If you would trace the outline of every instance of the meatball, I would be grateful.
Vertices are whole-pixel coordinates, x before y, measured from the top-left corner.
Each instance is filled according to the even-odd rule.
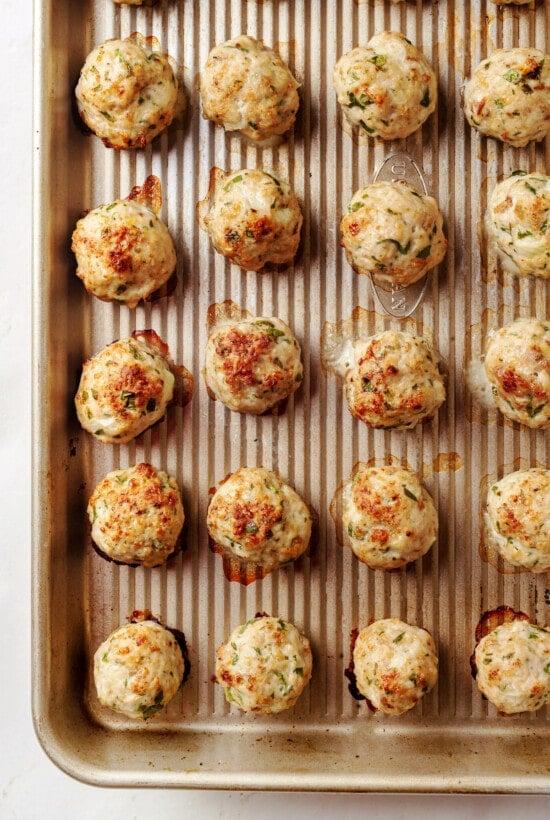
[[[174,697],[182,682],[184,671],[183,655],[173,634],[154,620],[142,620],[120,626],[100,645],[94,656],[94,678],[98,698],[101,704],[129,718],[145,720],[158,712]]]
[[[216,250],[237,265],[246,270],[259,271],[267,264],[284,265],[292,262],[297,251],[303,219],[299,202],[289,185],[271,174],[260,170],[241,170],[227,173],[215,167],[211,173],[208,195],[198,205],[199,224],[202,229],[208,233]]]
[[[510,473],[491,486],[488,492],[485,519],[486,534],[490,543],[509,564],[535,572],[547,572],[550,568],[550,470],[541,468],[531,468]]]
[[[384,32],[374,36],[365,47],[356,47],[341,57],[334,68],[333,83],[340,104],[346,118],[352,126],[358,126],[371,136],[377,136],[386,140],[405,138],[417,130],[434,110],[437,102],[437,81],[433,69],[423,54],[400,33]]]
[[[507,714],[535,711],[550,701],[550,631],[530,622],[525,615],[508,610],[515,616],[514,620],[508,620],[490,631],[480,640],[475,649],[473,666],[479,691],[502,713]]]
[[[302,382],[303,372],[300,347],[290,328],[278,318],[257,318],[249,320],[223,323],[216,326],[208,340],[206,348],[205,381],[211,394],[233,411],[244,413],[262,414],[293,393]]]
[[[346,371],[345,382],[346,397],[351,414],[373,428],[413,428],[422,420],[432,416],[445,399],[445,387],[437,356],[427,339],[404,332],[389,330],[357,342],[354,348],[355,363]]]
[[[378,620],[358,633],[353,652],[353,663],[357,689],[369,702],[373,708],[389,715],[399,716],[413,708],[423,696],[435,686],[438,676],[438,659],[434,642],[430,634],[423,629],[394,618]]]
[[[237,705],[242,711],[266,714],[274,714],[290,708],[294,705],[311,678],[312,668],[312,655],[308,639],[300,633],[293,624],[267,615],[258,615],[233,631],[227,642],[219,647],[216,654],[216,680],[224,689],[226,700]]]
[[[393,569],[404,565],[419,558],[427,552],[436,539],[438,528],[437,514],[431,496],[422,486],[417,475],[407,470],[394,466],[371,467],[361,462],[343,488],[343,523],[353,551],[358,558],[373,569]]]
[[[242,35],[212,48],[200,79],[200,89],[203,117],[224,127],[226,131],[239,131],[250,140],[260,143],[269,143],[287,132],[293,127],[299,106],[298,83],[281,57],[261,42],[249,36]]]
[[[184,522],[184,510],[176,481],[165,473],[146,463],[141,463],[133,467],[110,472],[96,487],[89,501],[87,510],[92,529],[92,539],[104,555],[120,563],[153,567],[162,564],[174,550]]]
[[[178,82],[169,58],[155,49],[150,39],[137,34],[123,40],[114,39],[107,41],[93,50],[86,59],[75,92],[80,115],[90,130],[102,139],[105,145],[116,149],[143,148],[171,124],[176,111],[178,99]]]
[[[531,428],[550,428],[550,322],[531,318],[521,318],[500,329],[489,338],[484,363],[486,375],[491,384],[494,401],[499,410],[511,421],[516,421]]]
[[[135,308],[140,300],[145,299],[167,282],[176,267],[176,255],[174,245],[168,230],[151,205],[140,200],[142,191],[148,188],[158,189],[160,208],[160,182],[154,177],[148,177],[142,188],[136,188],[128,199],[120,199],[92,210],[78,222],[72,236],[72,248],[77,260],[77,274],[84,283],[86,290],[102,300],[123,302],[130,308]]]
[[[523,5],[527,4],[531,2],[531,0],[492,0],[492,2],[499,5],[513,4],[520,5],[524,4]]]
[[[220,547],[224,556],[257,565],[266,574],[283,564],[296,559],[307,549],[310,540],[312,523],[311,515],[305,503],[291,487],[284,483],[276,473],[261,467],[251,468],[243,467],[230,475],[219,487],[213,496],[208,509],[207,520],[208,532],[214,543]]]
[[[120,444],[129,442],[164,416],[168,402],[172,400],[175,380],[167,359],[168,353],[167,347],[154,331],[136,332],[129,338],[119,340],[107,346],[84,364],[75,402],[78,418],[82,427],[101,441]]]
[[[542,140],[550,130],[550,61],[543,52],[533,48],[497,49],[489,58],[481,62],[464,88],[464,110],[469,123],[483,134],[503,141],[515,147],[525,147],[529,142]]]
[[[526,173],[518,170],[513,175],[497,184],[492,192],[486,214],[485,223],[487,235],[498,255],[505,270],[515,275],[524,276],[530,275],[550,280],[550,177],[540,173]]]
[[[441,262],[446,252],[447,244],[443,231],[443,220],[436,202],[432,197],[420,195],[417,191],[405,182],[377,182],[357,191],[353,196],[341,221],[341,236],[347,259],[358,274],[370,274],[379,282],[394,285],[407,286],[422,278],[431,269]]]

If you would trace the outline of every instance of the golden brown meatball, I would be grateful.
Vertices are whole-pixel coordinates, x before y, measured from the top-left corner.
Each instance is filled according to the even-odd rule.
[[[531,318],[520,318],[491,335],[488,341],[484,364],[486,375],[492,386],[493,398],[498,408],[507,418],[531,428],[546,428],[550,426],[550,322]]]
[[[274,714],[292,708],[312,677],[312,655],[308,639],[299,632],[292,623],[262,614],[248,621],[234,630],[226,643],[219,647],[216,654],[216,681],[223,687],[227,701],[239,707],[242,711],[264,714]]]
[[[72,237],[72,248],[77,260],[77,274],[89,292],[103,300],[123,302],[130,308],[135,308],[140,301],[147,298],[165,284],[175,269],[176,263],[175,248],[167,228],[157,215],[161,203],[160,182],[156,177],[149,176],[141,188],[134,188],[128,199],[120,199],[92,210],[84,217],[78,221]]]
[[[158,471],[150,464],[142,463],[132,467],[119,469],[108,473],[96,487],[88,503],[88,514],[92,529],[92,538],[103,555],[121,563],[151,567],[160,565],[174,552],[184,521],[184,510],[176,481],[162,471]]]
[[[399,32],[382,32],[374,36],[365,47],[357,47],[341,57],[334,68],[333,83],[344,114],[351,125],[358,126],[370,136],[389,140],[405,138],[418,129],[435,108],[437,100],[437,81],[432,67],[423,54]]]
[[[445,399],[445,388],[438,357],[428,341],[421,337],[398,331],[385,331],[355,343],[353,359],[345,375],[345,390],[349,408],[352,415],[374,428],[412,428],[423,420],[432,416]]]
[[[302,215],[298,199],[287,183],[264,171],[244,169],[227,173],[215,167],[211,173],[208,195],[198,204],[199,226],[209,234],[215,249],[245,270],[260,270],[267,264],[281,265],[291,263],[299,246]]]
[[[300,496],[274,472],[261,467],[249,468],[243,467],[231,474],[219,487],[213,496],[208,509],[207,524],[210,537],[220,548],[224,556],[257,566],[266,574],[283,564],[296,559],[306,551],[310,540],[312,523],[311,514]]]
[[[200,90],[203,116],[230,131],[238,131],[254,142],[268,143],[284,134],[292,128],[299,105],[298,89],[299,85],[280,56],[261,42],[249,36],[243,35],[212,48],[201,76]]]
[[[370,467],[364,463],[359,463],[343,489],[343,524],[354,554],[373,569],[395,569],[419,558],[429,550],[437,537],[438,525],[437,514],[431,497],[421,484],[418,476],[410,471],[394,466]]]
[[[75,91],[80,115],[90,130],[100,137],[106,146],[118,149],[143,148],[171,124],[176,111],[178,100],[178,82],[169,58],[157,50],[151,40],[139,34],[135,34],[124,40],[109,40],[94,49],[86,59]]]
[[[464,89],[464,110],[469,123],[484,135],[498,139],[515,147],[525,147],[529,142],[542,140],[550,131],[550,61],[544,53],[534,48],[515,48],[511,49],[498,49],[479,64]]]
[[[114,342],[84,363],[79,386],[75,399],[78,418],[83,428],[102,441],[112,443],[127,443],[162,418],[173,395],[175,380],[168,361],[168,348],[154,331],[134,332],[132,337]]]
[[[441,262],[446,252],[447,242],[443,233],[443,219],[435,199],[420,194],[406,182],[377,182],[357,191],[353,196],[341,221],[341,236],[347,259],[357,273],[372,275],[378,282],[404,286],[410,285],[422,278],[430,270]]]
[[[394,618],[378,620],[358,633],[353,652],[353,662],[357,688],[375,709],[390,715],[399,716],[410,710],[435,686],[438,676],[438,659],[434,642],[430,634],[425,630]]]

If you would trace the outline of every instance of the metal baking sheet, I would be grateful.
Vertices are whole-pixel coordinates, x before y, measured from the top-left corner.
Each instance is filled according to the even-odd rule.
[[[542,792],[550,790],[549,726],[546,713],[503,719],[480,697],[471,679],[468,661],[480,612],[503,602],[547,623],[550,599],[545,576],[499,573],[480,553],[480,494],[489,479],[516,465],[550,464],[550,436],[521,429],[473,406],[463,379],[468,360],[481,352],[485,330],[520,315],[550,316],[548,284],[514,280],[481,255],[478,228],[493,181],[517,168],[548,170],[548,143],[517,150],[482,139],[464,121],[459,97],[465,75],[495,47],[532,44],[549,51],[550,3],[498,9],[487,0],[391,3],[387,0],[162,0],[153,8],[120,7],[107,0],[36,0],[34,315],[34,555],[33,710],[38,737],[52,760],[75,777],[101,785],[388,791]],[[354,275],[337,241],[339,218],[354,190],[372,178],[386,156],[403,150],[416,161],[445,215],[450,248],[414,317],[401,322],[385,316],[374,298],[368,278]],[[448,399],[435,421],[411,432],[369,431],[347,413],[340,382],[320,368],[320,338],[324,323],[345,319],[360,304],[375,327],[414,327],[431,335],[449,367]],[[72,117],[71,92],[86,55],[97,42],[137,31],[155,35],[182,68],[189,105],[182,121],[144,152],[114,152],[78,130]],[[151,172],[161,177],[164,195],[163,213],[177,244],[179,281],[173,295],[132,311],[90,299],[75,276],[68,238],[81,211],[125,194]],[[245,588],[225,580],[220,559],[209,550],[205,522],[209,488],[237,466],[261,464],[281,471],[312,506],[318,518],[316,542],[301,561]],[[95,442],[77,426],[72,403],[82,361],[105,344],[142,327],[153,327],[169,344],[174,360],[192,369],[198,387],[188,408],[171,407],[165,422],[130,445],[117,448]],[[369,570],[339,545],[328,507],[336,489],[358,459],[381,463],[392,458],[420,472],[440,511],[440,541],[419,563],[389,574]],[[257,314],[277,314],[294,328],[304,352],[305,380],[283,415],[257,418],[235,415],[209,399],[201,376],[208,306],[228,298]],[[279,274],[242,273],[213,252],[195,219],[195,203],[205,194],[211,167],[265,167],[289,179],[304,204],[303,244],[295,268]],[[331,83],[332,67],[341,54],[383,29],[401,31],[427,54],[439,73],[439,108],[418,133],[394,144],[354,139],[345,131]],[[301,107],[294,135],[279,148],[260,150],[201,119],[196,78],[212,45],[244,31],[275,45],[301,82]],[[109,469],[146,459],[177,476],[186,505],[185,549],[168,567],[147,571],[102,562],[90,546],[84,507],[95,482]],[[87,672],[92,651],[136,607],[146,607],[187,635],[192,663],[191,678],[167,710],[145,725],[131,725],[97,705]],[[295,710],[268,719],[241,715],[224,702],[222,691],[211,683],[215,649],[233,626],[261,609],[290,618],[312,638],[315,675]],[[415,710],[398,720],[370,714],[350,698],[344,676],[351,628],[391,614],[430,629],[440,649],[440,684]]]

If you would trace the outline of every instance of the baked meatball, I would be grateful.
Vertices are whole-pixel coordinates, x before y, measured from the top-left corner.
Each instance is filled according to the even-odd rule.
[[[248,320],[217,324],[208,340],[206,348],[205,378],[207,386],[212,395],[233,411],[244,413],[262,414],[293,393],[301,384],[303,377],[300,346],[289,327],[278,318],[256,318]]]
[[[484,636],[477,645],[474,653],[476,680],[479,690],[501,713],[510,714],[534,711],[545,705],[550,699],[550,632],[532,623],[521,613],[515,613],[519,618],[501,624]]]
[[[497,49],[489,58],[481,62],[464,88],[464,110],[469,123],[483,134],[503,141],[515,147],[525,147],[529,142],[542,140],[550,130],[550,61],[543,52],[533,48]]]
[[[176,111],[178,100],[178,82],[168,56],[156,50],[151,39],[135,34],[124,40],[115,39],[107,41],[93,50],[86,59],[75,92],[80,115],[91,131],[101,138],[105,145],[116,149],[143,148],[171,124]]]
[[[358,633],[353,652],[353,662],[357,688],[375,709],[389,715],[398,716],[410,710],[435,686],[438,676],[438,659],[434,642],[430,634],[424,629],[410,625],[396,618],[377,620]]]
[[[524,4],[523,5],[527,4],[531,2],[531,0],[492,0],[492,2],[499,5],[513,4],[520,5]]]
[[[347,260],[358,274],[370,274],[379,282],[392,285],[407,286],[422,278],[431,269],[441,262],[446,252],[447,244],[443,231],[443,219],[435,199],[420,194],[406,182],[383,182],[371,183],[354,194],[341,221],[341,237]]]
[[[400,33],[384,32],[373,36],[365,47],[356,47],[341,57],[336,64],[333,73],[333,84],[340,104],[346,118],[352,126],[358,126],[371,136],[377,136],[386,140],[405,138],[417,130],[434,110],[437,102],[437,81],[432,67],[423,54]]]
[[[101,441],[120,444],[129,442],[164,416],[168,402],[172,400],[175,380],[167,359],[169,349],[153,330],[134,333],[130,338],[119,340],[107,346],[84,364],[75,402],[78,418],[82,427]]]
[[[498,255],[505,270],[515,275],[524,276],[531,275],[550,280],[550,177],[540,173],[528,173],[517,170],[514,174],[496,185],[491,195],[486,213],[485,223],[487,235]]]
[[[223,127],[227,131],[239,131],[250,140],[260,143],[269,143],[287,132],[293,127],[299,106],[298,83],[281,57],[261,42],[244,34],[213,48],[209,55],[200,79],[200,89],[203,117]]]
[[[303,219],[299,202],[289,185],[271,174],[260,170],[241,170],[228,173],[215,167],[211,172],[209,190],[206,197],[198,205],[199,224],[202,229],[208,233],[216,250],[237,265],[246,270],[258,271],[267,264],[282,265],[291,263],[297,251]]]
[[[141,192],[148,187],[157,188],[160,208],[160,182],[154,177],[149,177],[142,188],[135,188],[128,199],[120,199],[92,210],[78,222],[72,236],[72,248],[77,260],[77,274],[84,284],[86,290],[102,300],[123,302],[130,308],[135,308],[140,300],[145,299],[165,284],[176,268],[176,255],[174,245],[167,228],[159,218],[151,204],[141,199]]]
[[[493,397],[497,407],[507,418],[532,428],[548,428],[550,424],[550,322],[531,318],[520,318],[509,325],[501,328],[489,338],[484,363],[485,371],[492,388]]]
[[[437,355],[426,338],[399,331],[389,330],[356,342],[354,349],[354,362],[345,375],[345,389],[348,404],[351,414],[373,428],[413,428],[424,419],[432,416],[445,399],[445,387]]]
[[[267,615],[259,615],[234,630],[226,643],[218,647],[216,655],[216,680],[224,689],[226,700],[237,705],[242,711],[266,714],[274,714],[290,708],[294,705],[311,678],[312,666],[312,655],[308,639],[300,633],[293,624]]]
[[[550,470],[541,468],[531,468],[510,473],[491,486],[488,492],[485,519],[486,534],[490,543],[508,564],[535,572],[547,572],[550,568]]]
[[[225,556],[258,566],[266,574],[283,564],[296,559],[307,549],[311,534],[312,520],[308,507],[294,490],[282,481],[278,474],[262,467],[242,467],[222,482],[212,498],[208,509],[207,524],[209,535]]]
[[[150,567],[161,565],[174,550],[184,522],[184,510],[176,481],[164,472],[158,471],[150,464],[142,463],[133,467],[112,471],[97,485],[89,501],[87,510],[92,529],[92,538],[102,554],[120,563]]]
[[[437,514],[431,496],[423,487],[417,475],[407,470],[393,466],[371,467],[361,462],[343,488],[343,524],[353,551],[358,558],[373,569],[393,569],[404,565],[419,558],[427,552],[436,539],[438,528]]]
[[[144,720],[159,712],[174,696],[182,683],[184,668],[183,655],[173,634],[154,620],[143,620],[118,627],[99,647],[94,655],[94,678],[98,698],[101,704],[129,718]]]

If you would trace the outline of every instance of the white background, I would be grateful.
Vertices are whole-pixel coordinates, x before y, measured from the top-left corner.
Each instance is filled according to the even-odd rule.
[[[30,427],[31,381],[30,377],[31,301],[32,13],[32,0],[1,0],[2,46],[0,53],[0,346],[0,542],[1,557],[0,580],[0,818],[56,820],[107,817],[111,820],[138,818],[261,818],[267,820],[285,815],[289,818],[424,818],[430,811],[440,818],[541,818],[550,816],[550,798],[540,797],[435,797],[348,795],[304,795],[122,790],[100,790],[73,781],[53,766],[36,743],[30,716]]]

